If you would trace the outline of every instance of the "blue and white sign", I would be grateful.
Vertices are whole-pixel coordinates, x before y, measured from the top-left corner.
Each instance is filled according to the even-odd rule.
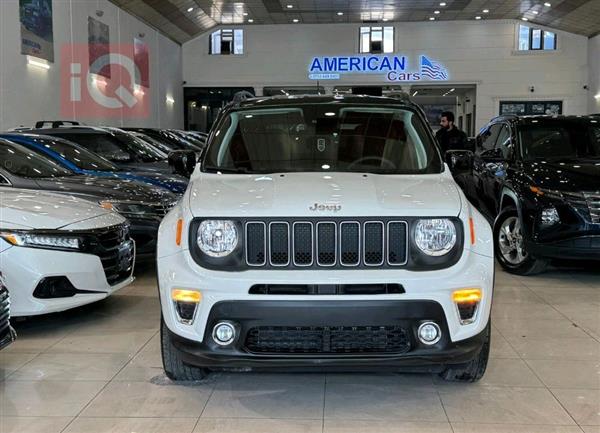
[[[423,55],[419,56],[419,67],[411,69],[406,56],[388,55],[369,55],[365,56],[349,56],[315,57],[310,63],[308,73],[309,80],[332,80],[339,79],[342,74],[379,74],[384,75],[388,81],[447,81],[449,77],[448,71],[442,64]]]

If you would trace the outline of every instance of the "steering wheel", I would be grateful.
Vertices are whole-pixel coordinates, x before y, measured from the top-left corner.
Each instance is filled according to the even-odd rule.
[[[348,169],[353,169],[354,167],[367,161],[377,161],[381,163],[388,166],[386,167],[393,170],[397,168],[395,164],[391,161],[388,159],[381,157],[371,156],[367,156],[354,161],[348,166]]]

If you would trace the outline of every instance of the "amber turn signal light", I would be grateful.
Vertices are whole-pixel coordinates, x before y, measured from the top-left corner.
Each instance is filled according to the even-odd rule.
[[[469,218],[470,237],[471,241],[471,245],[474,245],[476,240],[475,233],[474,222],[472,217]]]
[[[182,236],[183,226],[183,221],[180,217],[177,222],[176,233],[176,245],[179,246],[181,245]]]
[[[202,299],[202,294],[198,291],[193,290],[177,289],[173,289],[172,292],[172,300],[177,302],[196,303],[200,303]]]
[[[481,289],[462,289],[453,292],[452,297],[453,301],[458,304],[463,303],[475,303],[480,301],[482,297]]]

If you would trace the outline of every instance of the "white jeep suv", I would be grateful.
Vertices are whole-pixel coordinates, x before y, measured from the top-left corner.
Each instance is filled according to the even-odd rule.
[[[460,191],[440,155],[421,109],[406,100],[360,96],[306,96],[250,99],[225,107],[210,134],[204,158],[195,168],[183,200],[164,218],[158,234],[158,277],[162,310],[162,351],[165,373],[175,380],[199,380],[211,369],[226,368],[261,369],[386,369],[437,372],[449,380],[476,381],[484,374],[489,353],[491,308],[494,274],[493,246],[490,226]],[[174,164],[180,171],[192,166],[194,155],[182,153]]]

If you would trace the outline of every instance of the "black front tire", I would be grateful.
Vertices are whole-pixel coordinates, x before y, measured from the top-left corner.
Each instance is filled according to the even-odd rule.
[[[173,344],[170,333],[163,319],[161,317],[161,352],[164,371],[168,378],[174,381],[199,381],[205,378],[209,373],[208,369],[191,366],[184,363],[178,350]]]
[[[518,264],[511,263],[505,258],[500,249],[499,244],[499,237],[502,224],[509,218],[519,218],[519,216],[516,208],[512,207],[505,207],[500,213],[496,219],[493,232],[495,255],[503,269],[510,273],[523,276],[532,275],[544,272],[548,265],[548,261],[528,254],[522,262]]]
[[[491,332],[491,322],[488,322],[485,332],[485,339],[481,349],[477,356],[468,363],[459,365],[450,366],[444,371],[440,373],[440,377],[447,381],[472,383],[480,380],[483,376],[486,370],[488,362],[490,350]]]

